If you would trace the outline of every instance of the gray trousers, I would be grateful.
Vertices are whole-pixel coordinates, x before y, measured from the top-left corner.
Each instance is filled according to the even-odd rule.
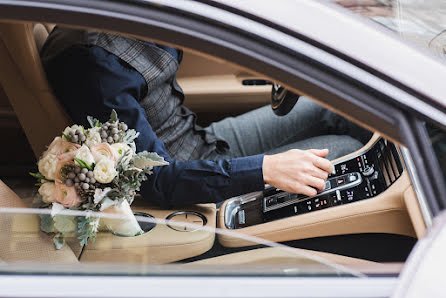
[[[218,122],[212,123],[206,130],[229,143],[230,150],[223,154],[215,153],[205,159],[216,160],[223,158],[233,158],[261,154],[271,154],[283,152],[294,148],[299,149],[320,149],[329,148],[329,153],[327,158],[331,160],[352,152],[362,147],[365,142],[371,137],[372,133],[360,127],[340,116],[324,108],[306,97],[300,97],[298,101],[290,113],[284,116],[276,116],[269,105],[249,112],[239,116],[226,118]]]

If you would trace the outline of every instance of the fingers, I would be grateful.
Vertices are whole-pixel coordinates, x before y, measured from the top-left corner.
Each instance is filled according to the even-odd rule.
[[[299,193],[307,196],[312,197],[317,195],[317,190],[309,186],[303,185],[302,185],[296,193]]]
[[[320,169],[324,170],[325,172],[330,173],[333,171],[333,167],[332,163],[328,160],[324,158],[319,157],[315,157],[313,160],[313,164]]]
[[[317,178],[319,178],[325,180],[328,178],[329,173],[317,167],[313,167],[312,171],[309,173],[313,176]]]
[[[306,182],[305,184],[309,186],[313,187],[319,190],[323,190],[325,187],[325,180],[311,176],[308,176],[305,181]]]
[[[308,151],[315,155],[320,157],[324,157],[328,154],[329,150],[327,149],[309,149]]]

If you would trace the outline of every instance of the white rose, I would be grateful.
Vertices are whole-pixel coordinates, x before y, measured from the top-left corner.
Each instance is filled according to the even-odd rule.
[[[114,150],[116,154],[115,156],[117,161],[127,152],[128,152],[126,156],[124,161],[125,161],[129,162],[132,157],[133,157],[134,153],[132,149],[126,144],[122,143],[114,143],[116,144],[112,144],[111,146]]]
[[[38,191],[39,193],[42,197],[43,202],[47,203],[51,203],[55,202],[55,184],[50,182],[46,182],[41,185]]]
[[[83,161],[90,166],[94,163],[94,158],[89,149],[86,145],[83,145],[80,149],[79,148],[75,157]]]
[[[93,171],[94,177],[98,182],[103,183],[110,183],[114,178],[117,174],[117,172],[114,166],[114,161],[111,160],[107,158],[102,158],[96,165]]]
[[[100,131],[100,127],[93,127],[95,128],[91,128],[86,131],[86,139],[85,144],[89,147],[91,147],[101,143],[102,142],[101,137],[99,131]]]
[[[39,172],[44,176],[49,179],[54,179],[54,176],[58,160],[56,155],[54,154],[47,154],[47,155],[39,160],[38,165]]]

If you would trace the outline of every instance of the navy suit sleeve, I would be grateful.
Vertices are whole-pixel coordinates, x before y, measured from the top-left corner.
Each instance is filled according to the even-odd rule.
[[[264,185],[262,170],[263,155],[232,159],[223,159],[216,162],[203,160],[180,162],[173,160],[169,157],[162,141],[158,139],[147,120],[144,111],[137,101],[145,96],[147,86],[143,77],[136,71],[119,58],[98,47],[91,47],[76,45],[64,51],[49,61],[43,60],[48,78],[58,99],[60,100],[75,123],[82,124],[88,126],[86,119],[87,115],[94,116],[103,122],[107,120],[112,109],[116,110],[120,119],[140,133],[136,143],[138,152],[145,150],[157,153],[170,162],[168,166],[154,167],[154,173],[143,184],[141,188],[141,195],[146,199],[154,203],[167,207],[209,202],[218,202],[239,194],[262,190]]]

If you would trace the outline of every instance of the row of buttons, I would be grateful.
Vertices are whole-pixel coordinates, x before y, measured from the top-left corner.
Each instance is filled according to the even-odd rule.
[[[298,203],[293,206],[294,212],[296,214],[301,214],[324,209],[330,207],[350,203],[358,199],[354,196],[354,190],[347,190],[341,191],[337,190],[337,191],[323,196],[306,200]]]

